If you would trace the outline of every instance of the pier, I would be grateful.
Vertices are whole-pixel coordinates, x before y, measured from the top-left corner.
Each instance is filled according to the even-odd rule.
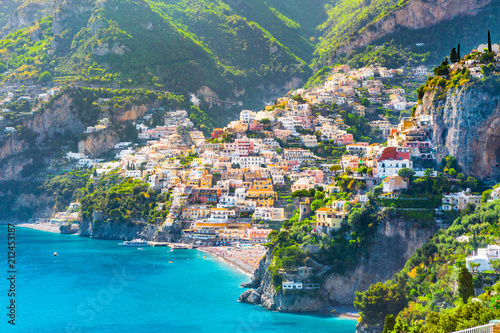
[[[154,247],[169,247],[172,249],[193,249],[193,244],[176,243],[164,242],[157,242],[151,241],[147,243]]]

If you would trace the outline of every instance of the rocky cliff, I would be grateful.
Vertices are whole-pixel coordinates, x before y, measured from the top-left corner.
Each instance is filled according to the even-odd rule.
[[[102,239],[117,240],[130,240],[134,238],[141,238],[147,240],[154,241],[177,242],[181,237],[181,230],[180,225],[174,224],[171,226],[161,228],[154,225],[139,222],[135,223],[129,222],[103,221],[84,221],[80,223],[78,235],[82,237],[86,237]]]
[[[246,291],[240,296],[240,301],[256,304],[262,304],[266,309],[287,312],[318,311],[332,304],[353,304],[355,292],[365,291],[374,283],[392,278],[395,273],[402,269],[410,255],[428,241],[434,230],[421,228],[403,219],[388,218],[382,221],[377,232],[373,245],[368,255],[364,257],[356,269],[341,275],[327,270],[322,270],[327,273],[320,276],[320,290],[296,290],[280,292],[276,292],[271,281],[271,275],[268,269],[273,259],[271,251],[269,251],[254,274],[252,280],[247,286],[254,288]]]
[[[109,129],[107,129],[94,133],[89,134],[85,139],[78,142],[78,152],[86,155],[92,158],[94,158],[106,151],[113,148],[114,146],[119,140],[117,133],[113,130]]]
[[[0,37],[14,30],[32,25],[37,21],[48,14],[51,14],[55,9],[55,0],[35,1],[29,1],[19,2],[19,6],[15,10],[8,18],[7,25],[4,27],[0,27]]]
[[[430,89],[425,93],[421,104],[418,105],[415,116],[428,115],[432,117],[433,125],[433,140],[436,145],[446,146],[450,155],[457,159],[465,174],[469,174],[479,178],[491,177],[500,178],[500,93],[477,82],[476,84],[451,88],[447,92],[444,99],[440,88]]]
[[[51,155],[61,148],[59,145],[56,149],[50,149],[51,145],[56,144],[56,141],[63,137],[72,137],[77,138],[84,130],[84,126],[78,115],[79,110],[74,106],[74,100],[66,94],[61,94],[55,98],[53,103],[49,106],[27,118],[21,124],[21,130],[16,133],[11,134],[7,139],[0,147],[0,180],[9,180],[21,178],[22,171],[26,166],[31,165],[36,162],[41,165],[51,159]]]
[[[364,28],[355,37],[350,39],[336,50],[336,55],[347,54],[352,50],[357,48],[366,46],[378,39],[397,31],[398,28],[402,27],[416,30],[432,26],[459,16],[472,16],[477,15],[480,10],[493,0],[412,0],[406,5],[399,9],[394,10],[385,16]]]
[[[40,167],[48,165],[55,161],[59,161],[61,151],[75,151],[78,146],[78,151],[94,158],[113,148],[123,135],[124,123],[144,115],[150,106],[146,105],[133,105],[115,114],[114,123],[106,129],[89,134],[81,138],[87,126],[96,124],[100,115],[100,109],[90,109],[82,101],[82,95],[77,93],[79,88],[70,89],[56,96],[41,110],[23,120],[21,124],[22,129],[16,133],[11,134],[0,143],[0,181],[18,179],[23,178],[23,169],[34,164]]]

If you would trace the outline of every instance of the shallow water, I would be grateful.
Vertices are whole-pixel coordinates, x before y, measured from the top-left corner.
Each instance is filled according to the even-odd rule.
[[[7,259],[4,255],[0,288],[3,309],[0,331],[39,332],[267,332],[328,332],[351,333],[355,331],[356,321],[328,316],[287,314],[267,311],[260,307],[236,302],[242,290],[238,285],[249,278],[242,273],[209,255],[197,250],[180,250],[172,251],[168,248],[126,248],[117,246],[118,241],[95,240],[71,235],[62,235],[16,227],[16,313],[15,328],[7,323],[8,289]],[[7,253],[7,226],[1,225],[0,230],[2,249]],[[52,252],[57,252],[58,256],[54,257]]]

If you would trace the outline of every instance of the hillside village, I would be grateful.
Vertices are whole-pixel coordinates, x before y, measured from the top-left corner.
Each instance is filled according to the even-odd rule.
[[[335,67],[320,86],[292,91],[261,111],[242,110],[238,120],[231,121],[225,128],[214,128],[209,137],[195,127],[186,110],[165,111],[157,108],[149,110],[134,122],[138,135],[137,142],[120,142],[115,145],[112,159],[93,158],[85,151],[74,152],[68,151],[60,164],[51,166],[52,171],[95,168],[93,178],[112,173],[148,184],[156,193],[166,195],[170,200],[157,206],[165,218],[155,221],[159,228],[180,224],[184,240],[208,244],[243,244],[266,243],[271,232],[293,217],[311,222],[312,233],[328,235],[345,225],[350,210],[368,202],[368,192],[376,192],[380,209],[386,206],[409,218],[436,222],[438,226],[446,226],[461,209],[481,205],[481,195],[474,193],[478,181],[460,175],[458,166],[444,146],[436,146],[432,140],[432,119],[428,116],[411,117],[416,102],[412,87],[428,77],[428,70],[422,67],[395,70],[378,67],[352,69],[345,65]],[[446,178],[454,192],[433,194],[412,192],[410,179],[427,179],[438,176]],[[30,101],[32,113],[60,89],[52,89],[41,94],[35,90],[25,90],[31,94],[20,95],[19,90],[7,91],[2,105],[22,100]],[[74,202],[69,208],[46,219],[57,225],[80,221],[79,202]],[[110,123],[104,111],[97,124],[87,127],[84,133],[89,134],[105,129]],[[158,112],[163,112],[162,125],[149,127],[151,117]],[[461,65],[468,66],[472,73],[479,64],[476,57]],[[5,126],[4,133],[15,132],[17,128]],[[105,110],[106,98],[97,102]],[[4,109],[3,114],[12,114],[12,110]],[[8,126],[9,120],[3,119]]]
[[[411,117],[411,108],[417,103],[408,101],[409,96],[405,89],[392,87],[386,80],[402,75],[402,71],[376,67],[353,70],[346,65],[335,67],[326,81],[319,87],[294,91],[258,112],[241,110],[239,120],[231,121],[225,128],[214,128],[209,138],[195,128],[186,110],[165,112],[163,125],[150,128],[144,124],[151,116],[151,112],[135,121],[140,143],[122,142],[115,145],[115,159],[109,162],[88,158],[85,153],[67,152],[66,161],[60,168],[96,168],[95,176],[118,171],[121,176],[146,182],[158,193],[168,193],[172,201],[167,204],[168,214],[162,225],[182,222],[184,236],[200,242],[238,242],[265,243],[274,223],[281,223],[292,216],[302,198],[307,198],[300,206],[310,206],[309,193],[324,192],[329,200],[326,205],[312,210],[308,207],[302,219],[312,216],[314,232],[327,234],[345,223],[349,208],[367,202],[367,192],[378,187],[380,199],[395,200],[409,189],[409,178],[402,171],[414,170],[409,174],[416,177],[436,176],[439,166],[446,162],[447,152],[445,147],[436,146],[431,140],[432,120],[427,116]],[[430,211],[436,222],[442,222],[448,212],[464,209],[467,204],[480,205],[481,196],[472,193],[469,187],[455,193],[444,193],[438,205],[413,205],[397,208],[406,211]],[[385,143],[376,143],[355,140],[359,135],[348,125],[345,110],[363,119],[372,133],[360,137]],[[426,68],[418,67],[407,72],[415,79],[425,79],[429,73]],[[74,219],[74,215],[59,214],[52,221],[61,223]],[[107,119],[101,119],[99,125],[87,128],[86,132],[98,131],[106,125]],[[381,108],[386,115],[392,112],[400,112],[397,123],[380,112]],[[447,176],[453,180],[457,173],[448,172]],[[329,156],[329,150],[339,152],[335,157]],[[400,198],[424,201],[428,198]]]

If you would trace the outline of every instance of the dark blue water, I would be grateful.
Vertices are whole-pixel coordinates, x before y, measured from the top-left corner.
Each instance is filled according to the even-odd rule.
[[[75,236],[55,234],[18,227],[16,231],[16,327],[7,324],[8,288],[7,259],[5,254],[0,264],[1,319],[0,332],[16,331],[23,332],[215,332],[326,332],[351,333],[355,331],[355,321],[327,316],[286,314],[267,311],[260,307],[238,303],[237,298],[243,290],[237,286],[243,281],[247,281],[248,277],[215,258],[196,250],[182,250],[172,251],[168,248],[148,248],[142,249],[117,247],[118,241],[94,240]],[[0,229],[2,253],[7,253],[7,227],[2,225]],[[57,252],[58,256],[54,257],[52,252]]]

